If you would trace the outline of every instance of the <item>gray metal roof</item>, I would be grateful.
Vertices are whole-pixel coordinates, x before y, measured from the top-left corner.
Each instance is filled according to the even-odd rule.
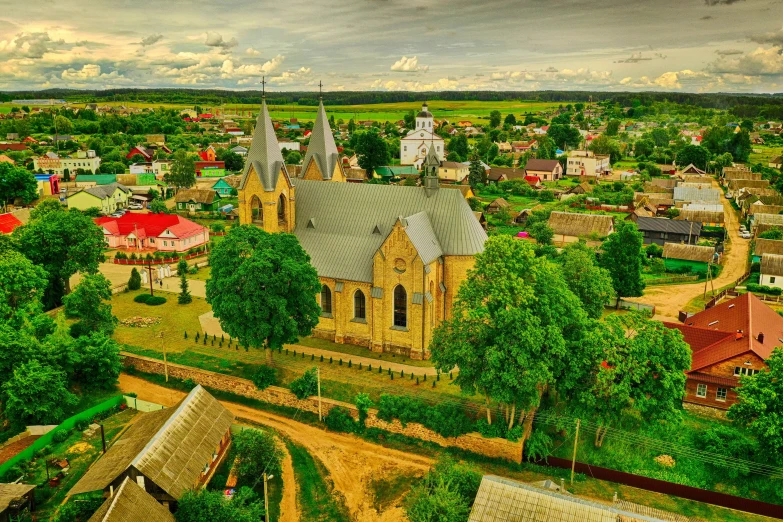
[[[704,202],[713,202],[717,203],[720,202],[720,192],[718,189],[708,188],[682,187],[674,187],[674,199],[677,201]]]
[[[128,187],[116,182],[105,185],[98,185],[83,190],[97,197],[102,200],[111,197],[116,189],[118,188],[126,193],[130,193],[131,191]]]
[[[240,185],[240,189],[245,187],[251,165],[266,192],[274,192],[281,170],[285,171],[284,160],[278,144],[273,125],[264,99],[256,124],[250,148],[248,152]]]
[[[315,160],[318,167],[324,180],[331,180],[336,165],[340,165],[338,152],[325,110],[322,102],[320,102],[317,116],[313,128],[306,154],[304,159],[302,172],[306,172],[309,166],[311,160]]]
[[[637,228],[642,231],[664,232],[682,234],[691,234],[699,236],[703,224],[686,220],[673,220],[665,218],[647,217],[638,217],[636,221]]]
[[[458,190],[434,190],[428,195],[423,187],[414,187],[343,183],[329,183],[298,179],[296,183],[297,223],[294,232],[309,255],[320,276],[354,281],[373,282],[373,257],[400,218],[405,218],[406,232],[426,264],[441,255],[473,255],[483,251],[487,235]],[[307,227],[311,219],[315,226]]]

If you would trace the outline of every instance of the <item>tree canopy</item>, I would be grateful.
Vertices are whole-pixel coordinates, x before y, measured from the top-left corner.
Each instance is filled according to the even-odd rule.
[[[164,176],[164,181],[168,184],[178,188],[189,188],[196,184],[195,162],[195,158],[183,150],[177,150],[172,157],[171,168]]]
[[[47,285],[47,273],[39,266],[35,265],[21,254],[12,250],[0,252],[0,320],[9,320],[13,317],[20,319],[25,316],[31,316],[40,311],[43,293]]]
[[[599,266],[596,260],[595,251],[582,242],[578,242],[565,247],[558,259],[562,266],[563,275],[570,288],[580,299],[585,310],[589,317],[596,319],[601,317],[605,307],[614,292],[611,277],[606,269]]]
[[[380,135],[376,129],[356,133],[356,140],[355,151],[358,157],[359,166],[367,171],[367,175],[371,177],[375,169],[388,164],[390,159],[386,141]]]
[[[638,230],[635,224],[620,220],[616,222],[614,233],[610,234],[603,244],[603,253],[600,258],[601,266],[608,270],[612,280],[612,285],[618,298],[627,297],[641,296],[645,286],[642,276],[642,254],[643,236]]]
[[[108,335],[112,334],[117,324],[117,318],[113,316],[111,304],[107,302],[111,300],[112,295],[110,282],[100,273],[84,275],[82,279],[73,292],[63,298],[65,312],[68,317],[77,318],[81,321],[80,332],[102,332]]]
[[[0,200],[4,206],[18,198],[26,205],[38,198],[38,185],[33,173],[24,168],[15,166],[7,162],[0,162]]]

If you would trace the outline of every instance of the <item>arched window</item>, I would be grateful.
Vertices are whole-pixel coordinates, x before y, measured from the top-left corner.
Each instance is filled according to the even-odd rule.
[[[361,290],[357,290],[354,294],[354,319],[366,319],[366,301],[365,294]]]
[[[263,210],[262,205],[260,200],[257,196],[253,196],[251,200],[251,218],[253,223],[258,225],[263,226]]]
[[[400,285],[395,287],[393,294],[393,306],[394,310],[393,325],[399,327],[407,328],[407,291]]]
[[[286,201],[285,197],[282,193],[278,200],[277,211],[278,217],[278,221],[279,225],[286,225]]]
[[[323,285],[321,292],[321,306],[323,314],[332,314],[332,294],[330,289],[327,285]]]

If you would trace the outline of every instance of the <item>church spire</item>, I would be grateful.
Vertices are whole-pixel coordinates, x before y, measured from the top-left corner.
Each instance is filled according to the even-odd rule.
[[[251,167],[258,177],[265,191],[270,192],[275,190],[281,169],[284,169],[284,162],[267,107],[265,99],[263,99],[261,109],[257,119],[250,148],[247,157],[241,181],[240,188],[245,186]]]
[[[331,180],[336,166],[339,165],[339,156],[338,152],[325,110],[322,99],[319,102],[318,111],[303,164],[303,173],[307,172],[312,161],[314,161],[321,173],[322,179],[327,180]],[[319,89],[322,84],[319,83]]]
[[[431,144],[424,162],[424,182],[423,184],[428,198],[433,192],[438,190],[439,186],[439,179],[438,175],[440,166],[440,161],[433,145]]]

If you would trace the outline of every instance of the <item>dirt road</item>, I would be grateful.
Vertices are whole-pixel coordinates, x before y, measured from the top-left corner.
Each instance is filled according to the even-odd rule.
[[[722,194],[721,201],[724,207],[726,223],[729,238],[725,244],[725,251],[723,255],[723,268],[720,276],[715,279],[712,285],[716,289],[731,283],[744,274],[747,268],[747,263],[750,241],[739,237],[739,221],[738,214]],[[704,283],[696,284],[667,285],[651,286],[646,289],[644,296],[630,300],[638,302],[656,305],[656,319],[665,320],[677,320],[678,312],[683,309],[689,301],[704,293]],[[713,187],[718,188],[717,182],[713,179]]]
[[[291,456],[284,445],[281,440],[281,448],[284,452],[284,457],[282,463],[282,470],[283,492],[280,507],[280,513],[279,522],[299,522],[300,518],[296,502],[297,492],[297,486]]]
[[[415,476],[422,476],[434,463],[431,459],[369,443],[355,436],[331,432],[284,417],[231,402],[221,402],[240,419],[245,419],[272,427],[306,448],[312,456],[320,460],[330,474],[336,490],[343,495],[353,519],[372,522],[403,522],[407,520],[401,507],[392,507],[381,513],[373,509],[369,482],[388,476],[401,474]],[[155,385],[137,377],[121,374],[119,381],[122,392],[136,392],[139,398],[167,406],[171,406],[184,397],[185,393]]]

